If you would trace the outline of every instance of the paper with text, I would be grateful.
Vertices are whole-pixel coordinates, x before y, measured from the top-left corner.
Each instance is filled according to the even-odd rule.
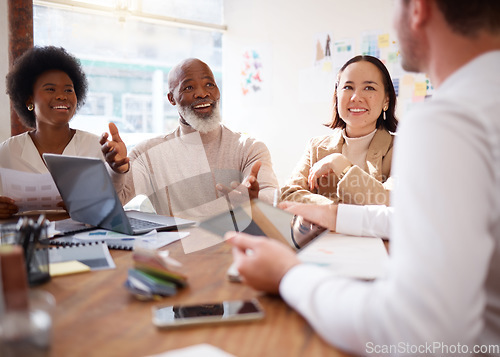
[[[0,168],[0,175],[2,183],[2,195],[14,199],[16,204],[19,208],[19,212],[35,210],[61,210],[56,204],[62,201],[57,188],[50,174],[42,174],[23,172],[4,168]]]

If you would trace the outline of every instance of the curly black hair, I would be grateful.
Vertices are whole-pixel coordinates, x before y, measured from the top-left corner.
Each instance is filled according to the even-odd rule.
[[[85,74],[78,59],[71,55],[63,47],[47,46],[41,47],[35,46],[27,51],[16,60],[12,68],[6,76],[6,92],[9,96],[16,112],[25,126],[32,128],[36,128],[36,120],[34,111],[29,111],[26,106],[26,102],[33,94],[33,86],[39,76],[49,70],[59,70],[64,72],[69,76],[72,81],[77,99],[77,110],[84,104],[87,93],[88,85],[87,79]]]

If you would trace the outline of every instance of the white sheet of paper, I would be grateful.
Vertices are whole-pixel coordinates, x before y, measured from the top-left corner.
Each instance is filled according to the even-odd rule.
[[[206,357],[235,357],[235,356],[226,352],[219,348],[209,344],[202,343],[202,344],[195,345],[179,349],[173,350],[163,353],[154,355],[148,357],[197,357],[201,356]]]
[[[2,184],[3,195],[10,198],[14,199],[21,212],[33,210],[47,210],[62,209],[55,205],[62,201],[60,195],[50,174],[40,174],[23,172],[4,168],[0,168],[0,173]]]
[[[298,253],[298,256],[301,261],[326,267],[341,276],[363,279],[374,279],[384,275],[388,258],[388,254],[383,242],[380,238],[365,237],[357,237],[332,233],[328,233],[318,238]]]

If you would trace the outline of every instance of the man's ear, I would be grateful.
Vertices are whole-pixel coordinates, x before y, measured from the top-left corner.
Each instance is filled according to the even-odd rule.
[[[410,4],[410,22],[411,20],[410,26],[414,29],[421,29],[429,20],[431,13],[431,7],[430,0],[413,0]]]
[[[172,92],[170,92],[167,94],[167,98],[170,103],[174,106],[176,105],[175,99],[174,98]]]

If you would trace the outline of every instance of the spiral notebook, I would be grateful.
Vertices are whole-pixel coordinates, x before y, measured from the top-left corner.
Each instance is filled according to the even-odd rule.
[[[49,264],[72,261],[78,261],[90,267],[91,270],[97,270],[114,269],[116,266],[111,256],[107,245],[101,242],[96,243],[88,243],[70,246],[57,246],[48,248],[49,252]]]
[[[59,237],[50,239],[49,244],[64,247],[68,247],[94,243],[94,244],[101,243],[106,244],[109,249],[124,250],[133,250],[135,239],[113,239],[111,238],[101,239],[100,240],[98,236],[94,241],[85,240],[72,236],[67,236],[63,237]]]
[[[49,240],[49,244],[61,246],[70,246],[89,243],[96,243],[101,242],[107,244],[108,248],[120,250],[133,250],[136,245],[140,245],[146,248],[156,250],[185,237],[189,235],[189,232],[159,232],[153,231],[143,235],[138,235],[130,236],[106,230],[98,229],[90,231],[78,233],[72,236],[68,236],[52,238]]]

